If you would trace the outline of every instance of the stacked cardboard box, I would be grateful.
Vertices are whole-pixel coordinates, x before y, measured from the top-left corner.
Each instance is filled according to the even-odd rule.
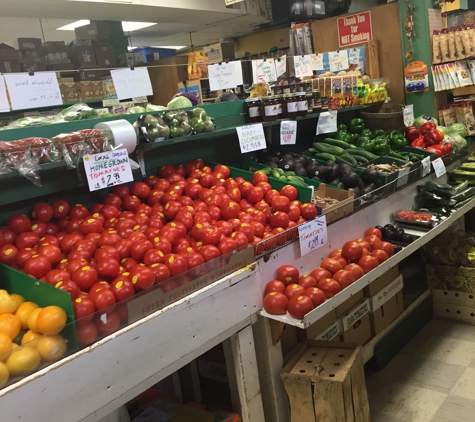
[[[6,73],[19,72],[21,71],[18,54],[16,50],[12,47],[2,43],[0,45],[0,73]]]

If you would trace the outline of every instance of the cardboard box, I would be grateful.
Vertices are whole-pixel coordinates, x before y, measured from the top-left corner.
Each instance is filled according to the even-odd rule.
[[[199,373],[201,377],[217,381],[224,383],[228,383],[229,382],[227,374],[226,363],[217,362],[209,360],[202,358],[198,358],[197,362]]]
[[[97,65],[96,57],[94,52],[94,48],[91,46],[78,46],[69,50],[69,57],[73,64],[77,67],[88,67]]]
[[[31,72],[29,71],[37,72],[46,71],[47,69],[45,64],[40,62],[31,62],[29,63],[20,63],[22,73],[23,72]]]
[[[41,61],[42,57],[42,52],[38,50],[18,50],[17,54],[17,58],[20,62],[21,63],[26,63],[37,62]]]
[[[75,81],[73,77],[61,77],[59,78],[58,79],[58,84],[63,84],[74,83]]]
[[[94,51],[96,56],[97,64],[101,67],[116,67],[118,64],[118,59],[113,46],[111,45],[98,45],[94,47]]]
[[[456,291],[472,293],[475,287],[475,268],[469,267],[442,265],[426,264],[426,277],[428,286],[431,288],[443,290],[456,290]]]
[[[364,296],[371,297],[375,295],[394,280],[399,276],[399,269],[397,265],[390,269],[372,282],[368,286],[363,289]]]
[[[234,47],[234,43],[220,43],[204,47],[203,46],[203,51],[205,55],[207,55],[210,64],[217,63],[227,60],[235,60]]]
[[[335,308],[337,318],[339,318],[347,313],[358,304],[362,302],[364,298],[364,296],[363,291],[359,291],[356,293],[344,302]]]
[[[18,49],[20,50],[24,50],[41,49],[42,47],[42,40],[39,38],[18,38]]]
[[[278,49],[282,49],[289,48],[290,44],[290,37],[289,28],[285,28],[281,29],[275,30],[276,41],[276,45]]]
[[[322,334],[328,330],[337,320],[336,310],[333,310],[326,315],[307,328],[306,329],[306,338],[309,340],[315,340]]]
[[[101,79],[110,75],[110,72],[105,70],[85,70],[76,73],[75,76],[78,79],[75,81],[100,81]]]
[[[0,73],[17,73],[22,71],[21,68],[20,64],[18,60],[0,60]]]
[[[74,65],[71,63],[66,63],[64,64],[48,64],[46,67],[48,71],[57,71],[70,70],[74,70]]]
[[[146,55],[147,62],[150,62],[158,60],[161,58],[161,53],[157,52],[155,53],[151,53]]]
[[[144,64],[144,58],[142,53],[128,53],[124,54],[118,55],[119,65],[124,66],[130,66],[135,65]]]
[[[19,59],[17,51],[14,48],[3,43],[0,43],[0,60],[7,61],[13,60],[17,60]]]
[[[370,309],[369,300],[367,299],[352,309],[341,319],[343,332],[341,336],[342,341],[361,344],[363,345],[371,339],[371,328],[369,314]]]
[[[102,81],[82,81],[77,83],[78,84],[79,96],[80,100],[84,101],[97,100],[103,100]]]
[[[44,43],[44,47],[62,47],[64,48],[66,46],[64,41],[47,41]]]
[[[109,77],[104,78],[101,80],[102,84],[103,94],[103,98],[106,100],[112,99],[117,99],[117,93],[112,79],[109,75]]]
[[[63,102],[64,103],[77,102],[79,99],[79,88],[78,83],[74,82],[72,83],[61,83],[60,86],[60,90]]]
[[[110,26],[108,21],[91,21],[90,24],[75,28],[75,35],[76,39],[89,40],[107,39],[111,36]]]

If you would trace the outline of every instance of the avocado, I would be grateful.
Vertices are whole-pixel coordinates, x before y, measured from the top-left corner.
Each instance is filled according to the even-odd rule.
[[[342,176],[340,180],[344,185],[347,189],[353,188],[358,186],[358,184],[359,178],[357,174],[353,172],[349,173],[347,173]]]
[[[365,169],[361,174],[361,178],[365,184],[376,183],[379,179],[379,173],[375,170],[369,169]]]
[[[285,171],[293,171],[295,167],[295,164],[293,160],[291,159],[284,159],[284,158],[278,162],[278,167]]]
[[[351,165],[347,164],[339,164],[340,175],[342,176],[348,174],[348,173],[352,173],[354,172],[354,168]]]

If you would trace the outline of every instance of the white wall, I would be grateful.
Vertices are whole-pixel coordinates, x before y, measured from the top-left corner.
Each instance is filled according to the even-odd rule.
[[[353,0],[349,12],[350,13],[358,12],[358,11],[367,9],[378,5],[377,0]]]

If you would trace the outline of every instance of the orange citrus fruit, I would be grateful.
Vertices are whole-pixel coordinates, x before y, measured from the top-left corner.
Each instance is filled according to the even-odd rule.
[[[0,315],[5,314],[14,313],[18,306],[14,299],[9,295],[7,291],[2,289],[1,291],[0,289]]]
[[[57,306],[47,306],[41,310],[38,314],[36,322],[37,326],[37,331],[43,334],[50,334],[52,335],[57,334],[63,329],[65,325],[67,320],[67,316],[65,311],[61,308]]]
[[[0,333],[0,361],[4,361],[8,357],[5,353],[5,356],[4,353],[11,351],[13,342],[11,338],[6,334],[2,333]]]
[[[27,321],[28,317],[33,310],[38,308],[39,307],[36,303],[28,301],[19,305],[18,309],[16,310],[15,314],[20,320],[23,329],[29,329]]]
[[[8,382],[9,376],[9,371],[6,365],[2,362],[0,362],[0,388],[2,388]]]
[[[1,361],[5,362],[11,354],[13,350],[20,346],[16,343],[12,343],[12,347],[11,350],[5,353],[1,356],[0,357],[0,361]]]
[[[45,335],[40,337],[36,344],[36,348],[44,361],[54,361],[59,359],[64,356],[67,348],[66,342],[62,336],[58,335]]]
[[[6,362],[7,369],[9,370],[10,374],[17,375],[22,375],[30,373],[38,367],[41,361],[41,358],[39,353],[35,348],[31,347],[18,347],[11,353]]]
[[[23,335],[23,336],[21,340],[21,345],[23,346],[36,347],[38,342],[39,341],[35,340],[42,336],[41,335],[40,333],[30,330]]]
[[[43,308],[34,308],[29,314],[27,318],[27,324],[29,329],[33,331],[38,332],[37,323],[37,317],[40,312]]]
[[[4,314],[0,316],[0,333],[6,334],[13,340],[19,335],[21,328],[21,323],[19,319],[15,315],[11,314]]]
[[[10,294],[10,298],[16,303],[17,307],[18,307],[23,303],[26,301],[24,297],[18,294]]]

